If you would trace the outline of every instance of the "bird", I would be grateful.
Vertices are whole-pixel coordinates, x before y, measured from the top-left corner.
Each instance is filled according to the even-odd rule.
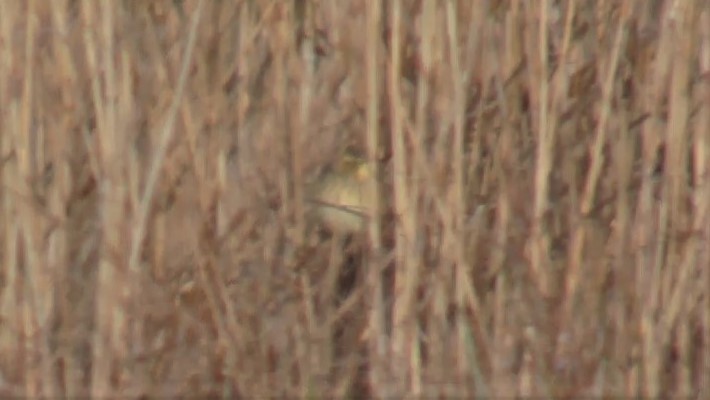
[[[364,229],[373,200],[374,195],[371,191],[368,181],[372,174],[372,169],[365,158],[353,149],[347,149],[336,162],[324,170],[307,191],[309,195],[308,202],[312,204],[314,217],[333,233],[350,234],[359,232]]]

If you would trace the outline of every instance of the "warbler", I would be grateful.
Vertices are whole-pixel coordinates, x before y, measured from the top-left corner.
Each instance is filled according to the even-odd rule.
[[[371,192],[367,181],[373,172],[365,159],[352,150],[347,150],[336,163],[325,170],[312,185],[309,189],[309,201],[313,206],[313,213],[317,219],[333,232],[345,234],[358,232],[364,228],[372,202],[374,196]]]

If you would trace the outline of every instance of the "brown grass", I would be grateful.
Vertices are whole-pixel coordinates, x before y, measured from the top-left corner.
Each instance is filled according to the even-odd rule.
[[[8,0],[0,6],[0,395],[39,397],[119,396],[130,397],[208,396],[229,398],[300,397],[637,397],[710,397],[710,4],[706,1],[363,1],[170,1]],[[359,147],[379,173],[370,181],[378,194],[366,232],[346,238],[313,231],[303,191],[310,179],[345,146]]]

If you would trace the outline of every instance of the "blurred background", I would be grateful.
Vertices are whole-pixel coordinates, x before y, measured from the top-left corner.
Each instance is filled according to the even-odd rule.
[[[208,396],[222,398],[331,397],[704,397],[710,395],[710,5],[702,0],[551,1],[321,0],[227,1],[180,0],[27,1],[0,1],[0,393],[4,397],[136,397]],[[366,226],[357,232],[332,232],[310,216],[309,188],[323,170],[338,162],[346,148],[357,150],[370,170],[366,185],[372,190]]]

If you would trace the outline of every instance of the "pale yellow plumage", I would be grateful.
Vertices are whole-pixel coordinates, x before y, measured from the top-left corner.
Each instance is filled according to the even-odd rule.
[[[366,221],[373,197],[369,192],[367,181],[370,175],[370,170],[365,160],[348,151],[338,163],[321,175],[314,185],[310,189],[310,201],[314,206],[314,215],[332,231],[340,233],[352,233],[362,230]]]

